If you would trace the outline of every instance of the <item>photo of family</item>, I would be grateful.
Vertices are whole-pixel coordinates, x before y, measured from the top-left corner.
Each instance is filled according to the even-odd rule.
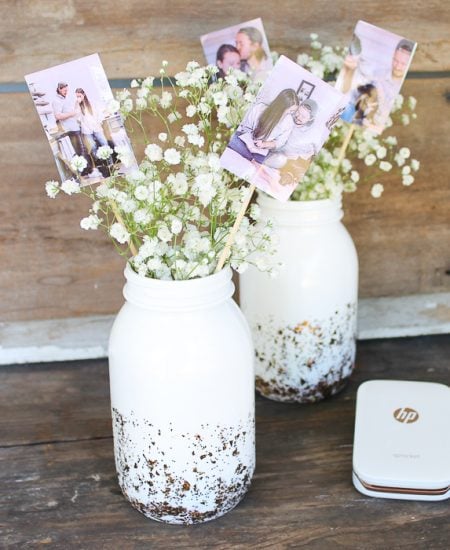
[[[115,109],[112,91],[98,55],[94,54],[86,57],[24,76],[54,156],[61,181],[73,178],[78,179],[83,186],[95,184],[110,176],[112,171],[124,174],[137,168],[135,157],[120,114]],[[120,162],[116,151],[105,161],[97,156],[98,149],[105,146],[120,150]],[[86,167],[79,173],[72,161],[78,156],[84,158]]]
[[[224,78],[230,69],[239,69],[247,74],[255,81],[264,81],[270,72],[273,66],[268,43],[264,30],[262,20],[259,18],[201,36],[200,38],[206,59],[208,64],[217,65],[218,69],[217,78]]]
[[[362,21],[358,21],[349,48],[343,67],[336,82],[336,89],[346,94],[348,104],[342,116],[343,120],[355,124],[366,127],[378,134],[383,131],[397,95],[398,95],[411,63],[417,44],[400,36]]]
[[[248,110],[221,157],[221,166],[279,200],[286,201],[302,179],[312,160],[318,153],[329,135],[332,126],[344,109],[346,102],[345,97],[334,88],[284,56],[281,56],[259,92],[255,102]]]

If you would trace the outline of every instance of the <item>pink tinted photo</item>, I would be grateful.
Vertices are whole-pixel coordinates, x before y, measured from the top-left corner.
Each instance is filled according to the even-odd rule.
[[[260,90],[254,103],[247,112],[230,141],[221,158],[221,166],[275,198],[283,201],[287,200],[303,177],[313,159],[318,153],[328,137],[332,127],[344,109],[345,99],[342,93],[282,55]]]
[[[378,134],[384,130],[396,97],[399,93],[411,63],[417,44],[403,37],[362,21],[358,21],[341,71],[336,82],[336,88],[347,96],[347,106],[341,118],[347,122],[368,128]]]
[[[51,148],[61,181],[74,178],[83,186],[99,183],[113,172],[125,174],[137,169],[135,157],[116,102],[98,54],[94,54],[79,59],[27,75],[25,79],[46,136]],[[108,159],[101,158],[101,147],[109,147],[113,152]],[[80,171],[73,165],[80,156],[85,167]]]
[[[240,69],[256,81],[264,81],[273,66],[268,43],[261,18],[259,18],[206,34],[200,37],[204,53],[208,64],[215,65],[220,69],[216,77],[224,78],[230,69]]]

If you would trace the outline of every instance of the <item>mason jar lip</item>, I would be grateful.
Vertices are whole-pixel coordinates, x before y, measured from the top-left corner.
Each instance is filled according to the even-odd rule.
[[[142,276],[135,272],[132,268],[129,261],[127,261],[124,271],[124,276],[128,282],[144,287],[155,287],[175,289],[182,289],[189,286],[191,289],[198,288],[202,286],[214,285],[224,283],[232,278],[232,271],[229,265],[225,266],[220,272],[209,275],[205,277],[201,277],[183,280],[163,280]]]
[[[286,211],[287,210],[295,211],[302,210],[311,210],[324,209],[328,207],[338,208],[342,208],[342,199],[322,199],[303,201],[298,201],[290,200],[282,202],[268,195],[258,191],[257,196],[258,202],[262,205],[267,207]]]

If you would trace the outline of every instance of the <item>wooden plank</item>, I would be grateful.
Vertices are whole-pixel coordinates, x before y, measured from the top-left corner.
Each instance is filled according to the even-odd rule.
[[[307,0],[300,5],[292,0],[276,5],[250,0],[244,4],[235,0],[228,1],[225,9],[222,0],[211,0],[206,11],[204,3],[197,0],[188,3],[178,0],[162,5],[156,0],[147,1],[131,0],[125,3],[118,0],[96,2],[95,6],[85,0],[58,2],[54,0],[3,0],[0,21],[2,82],[22,81],[23,75],[98,51],[110,78],[144,76],[158,71],[162,60],[167,59],[173,72],[180,70],[192,59],[201,60],[203,56],[199,40],[200,35],[262,16],[271,49],[295,58],[309,45],[309,33],[318,31],[325,44],[348,46],[354,26],[359,18],[420,42],[420,46],[413,64],[413,70],[449,70],[450,44],[448,36],[448,22],[450,15],[448,3],[435,0],[416,2],[413,8],[407,0],[372,2],[348,2],[341,0],[333,2],[333,14],[330,18],[330,3],[325,0]]]
[[[0,228],[0,319],[5,322],[111,314],[117,312],[122,302],[123,260],[118,256],[107,238],[95,232],[87,232],[79,228],[79,220],[86,215],[89,205],[83,198],[66,196],[51,200],[46,197],[43,187],[44,181],[58,177],[50,152],[31,100],[27,94],[0,94],[0,110],[9,114],[9,131],[0,135],[2,167],[0,214],[2,221]],[[407,189],[388,174],[382,176],[385,189],[382,198],[375,200],[370,195],[370,185],[345,198],[345,224],[354,238],[359,253],[361,278],[359,295],[367,297],[443,292],[450,291],[449,261],[450,233],[448,228],[450,191],[447,162],[450,145],[450,126],[445,96],[449,84],[446,79],[406,81],[405,92],[418,98],[418,120],[414,125],[399,129],[398,134],[404,144],[410,146],[413,156],[421,160],[422,167],[413,186]]]
[[[104,358],[108,356],[108,343],[109,335],[115,316],[110,315],[58,319],[23,321],[8,323],[0,323],[0,365],[21,364],[26,363]],[[450,333],[450,293],[438,293],[384,298],[361,298],[358,304],[358,327],[357,338],[361,340]]]
[[[13,427],[22,432],[22,444],[6,448],[4,438],[0,445],[0,519],[2,526],[0,541],[2,546],[32,547],[46,544],[54,547],[113,548],[279,548],[398,548],[400,540],[402,547],[447,548],[450,535],[447,503],[384,500],[362,496],[351,484],[351,464],[355,391],[362,381],[376,378],[421,380],[444,383],[450,382],[448,366],[450,339],[444,336],[399,340],[369,341],[359,344],[356,370],[347,388],[333,399],[312,405],[288,405],[257,398],[257,471],[248,494],[235,510],[213,522],[187,528],[156,523],[135,512],[121,495],[115,477],[111,438],[95,439],[100,435],[110,435],[107,379],[103,361],[54,365],[13,367],[3,375],[0,386],[15,406],[1,413],[18,414],[24,406],[27,411]],[[60,420],[55,442],[46,444],[26,444],[39,442],[42,423],[57,419],[66,408],[70,412]],[[75,389],[67,406],[65,388]],[[8,425],[6,414],[0,414],[0,424]],[[37,389],[30,401],[30,386]],[[0,399],[0,406],[5,407],[5,399]]]

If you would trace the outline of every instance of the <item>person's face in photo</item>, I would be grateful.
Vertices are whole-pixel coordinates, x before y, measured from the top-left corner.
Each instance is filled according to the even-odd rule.
[[[59,94],[64,97],[66,97],[68,93],[68,86],[66,86],[62,88],[59,88]]]
[[[239,54],[235,52],[229,51],[224,54],[223,61],[217,60],[217,66],[222,70],[224,74],[227,74],[230,68],[236,69],[240,69],[240,64],[241,58]]]
[[[392,74],[393,78],[399,79],[403,78],[408,66],[410,58],[410,52],[402,49],[397,49],[394,54],[392,65]]]
[[[306,124],[310,121],[311,117],[311,113],[310,113],[309,109],[303,106],[299,106],[296,110],[294,116],[294,120],[297,125],[302,126]]]
[[[256,49],[257,45],[251,42],[250,38],[244,33],[237,33],[236,38],[236,47],[239,52],[241,60],[248,60]]]
[[[84,99],[84,95],[81,93],[80,92],[76,92],[76,97],[77,103],[81,103],[83,100]]]
[[[301,88],[298,93],[299,101],[301,102],[309,98],[311,94],[311,90],[309,87],[305,86]]]

